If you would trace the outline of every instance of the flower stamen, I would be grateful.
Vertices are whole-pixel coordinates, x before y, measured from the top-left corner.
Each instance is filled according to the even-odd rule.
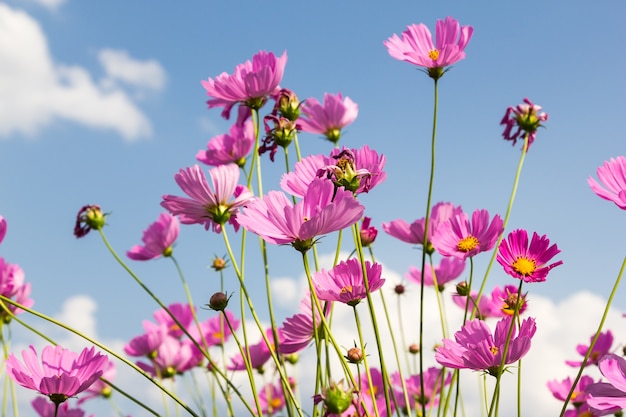
[[[457,249],[461,252],[465,252],[466,253],[471,251],[475,249],[479,246],[480,243],[476,237],[472,235],[468,235],[468,236],[460,240],[457,245]]]
[[[526,276],[531,275],[536,269],[536,263],[534,259],[529,259],[525,257],[519,257],[513,262],[512,266],[515,271],[521,275]]]
[[[437,60],[439,56],[439,50],[435,48],[435,49],[432,50],[428,52],[428,56],[434,61],[438,61]]]

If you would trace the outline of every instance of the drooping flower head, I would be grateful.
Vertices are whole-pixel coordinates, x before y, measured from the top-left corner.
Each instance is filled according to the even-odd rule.
[[[233,163],[240,167],[244,166],[246,159],[253,147],[255,139],[253,123],[250,119],[241,124],[236,123],[231,126],[228,134],[218,135],[209,140],[206,150],[200,150],[196,155],[197,160],[207,165],[214,166],[224,165]]]
[[[425,218],[421,218],[410,224],[401,219],[394,220],[388,223],[383,223],[383,230],[388,234],[400,240],[410,244],[423,245],[424,241]],[[426,252],[431,254],[435,251],[431,244],[433,232],[438,228],[440,224],[446,221],[452,217],[463,212],[461,206],[455,206],[454,204],[445,202],[439,202],[432,207],[427,236]]]
[[[502,220],[499,215],[495,215],[489,224],[490,217],[487,210],[476,210],[472,215],[471,223],[466,214],[462,213],[453,217],[439,225],[433,235],[432,241],[433,245],[438,252],[445,256],[454,256],[464,260],[481,252],[487,251],[493,248],[499,236],[504,229]]]
[[[353,306],[357,305],[361,300],[367,297],[367,292],[361,264],[359,260],[354,257],[346,261],[342,261],[329,271],[323,269],[313,275],[313,280],[318,298],[325,301],[338,301]],[[369,291],[371,293],[382,287],[385,282],[385,278],[381,278],[382,267],[379,263],[372,264],[367,260],[365,266],[366,271]]]
[[[593,177],[588,178],[588,183],[594,193],[605,200],[612,201],[622,210],[626,210],[626,157],[622,156],[616,158],[612,158],[604,163],[601,167],[597,168],[596,173],[600,182],[599,184]]]
[[[222,73],[214,79],[203,80],[202,84],[211,98],[207,103],[209,108],[224,107],[222,114],[223,118],[229,118],[232,107],[236,104],[240,103],[252,109],[260,109],[265,103],[270,95],[275,94],[279,89],[279,85],[282,79],[287,59],[286,50],[280,57],[276,57],[272,52],[260,51],[250,61],[237,65],[233,74]]]
[[[436,80],[445,73],[447,67],[465,58],[465,49],[473,34],[473,26],[461,26],[457,20],[451,17],[446,17],[445,21],[437,20],[436,29],[436,44],[433,44],[431,33],[427,26],[423,24],[414,24],[407,27],[401,38],[395,34],[384,42],[390,55],[396,59],[408,62],[421,67],[425,67],[430,77]]]
[[[324,135],[327,139],[333,143],[337,143],[341,136],[343,128],[354,122],[358,114],[358,105],[352,101],[349,97],[343,97],[341,93],[334,95],[325,92],[323,104],[314,98],[309,98],[302,104],[301,109],[302,117],[298,120],[302,131]]]
[[[151,224],[143,233],[142,241],[145,245],[135,245],[127,252],[127,256],[132,259],[141,261],[146,260],[155,259],[161,256],[171,256],[173,249],[173,245],[179,234],[179,223],[177,219],[168,213],[161,213],[157,221]]]
[[[611,331],[609,330],[600,333],[591,353],[589,356],[585,366],[596,365],[602,357],[610,352],[614,341],[614,337]],[[595,336],[595,334],[590,337],[590,341],[588,345],[582,344],[577,344],[576,351],[584,358]],[[564,362],[570,366],[578,368],[582,365],[582,361],[574,361],[568,360]]]
[[[211,182],[211,187],[198,164],[180,171],[175,176],[175,180],[180,187],[190,198],[181,197],[170,195],[164,195],[161,205],[173,215],[178,216],[182,224],[203,224],[207,230],[212,226],[214,232],[220,233],[223,225],[227,222],[233,225],[236,231],[238,230],[237,213],[238,209],[246,204],[253,196],[247,187],[237,184],[240,173],[239,168],[234,164],[217,166],[209,171]]]
[[[534,231],[529,247],[528,240],[528,232],[523,229],[518,229],[513,231],[502,241],[498,251],[497,260],[503,267],[506,273],[515,278],[521,279],[525,282],[540,282],[545,281],[547,275],[551,269],[563,263],[563,261],[559,261],[549,264],[547,264],[552,258],[560,252],[556,244],[549,246],[550,242],[546,235],[540,236]]]
[[[78,239],[89,233],[92,229],[99,230],[104,226],[106,221],[105,218],[106,214],[102,212],[100,206],[96,205],[84,205],[78,212],[75,224],[74,234]]]
[[[501,361],[511,323],[512,317],[505,317],[499,321],[493,334],[485,322],[479,319],[468,321],[460,330],[455,333],[455,340],[443,339],[443,345],[436,349],[435,359],[440,364],[446,367],[458,369],[469,369],[485,371],[494,376],[498,376]],[[513,326],[513,331],[504,364],[510,364],[519,360],[528,352],[531,346],[531,340],[536,330],[535,321],[532,317],[523,320],[517,335],[517,326]]]
[[[503,139],[512,141],[513,147],[518,139],[524,140],[524,134],[528,134],[528,142],[527,151],[535,139],[537,129],[543,126],[542,123],[548,120],[548,114],[541,111],[542,107],[538,105],[533,104],[528,98],[524,98],[524,102],[515,107],[509,107],[506,111],[504,116],[500,124],[506,126],[503,135]],[[516,127],[518,129],[513,132]]]
[[[102,375],[108,364],[107,356],[95,351],[95,348],[86,348],[79,354],[73,352],[58,346],[45,346],[42,352],[40,364],[35,348],[31,345],[28,349],[22,351],[23,364],[11,353],[5,362],[7,374],[17,383],[26,388],[37,391],[44,395],[48,396],[53,403],[58,404],[86,390]]]
[[[282,192],[270,191],[266,196],[252,200],[238,217],[238,222],[246,229],[260,236],[269,243],[276,244],[290,244],[299,251],[304,252],[312,247],[315,237],[340,230],[357,222],[363,216],[364,208],[354,197],[351,192],[341,189],[336,189],[332,182],[317,178],[310,185],[304,198],[294,205]]]
[[[426,268],[424,272],[424,285],[429,286],[435,286],[435,278],[437,282],[437,287],[439,291],[443,291],[445,284],[458,278],[462,273],[465,267],[465,261],[462,259],[454,257],[446,257],[441,260],[439,264],[433,267],[429,265]],[[421,283],[422,275],[422,271],[414,266],[410,266],[408,272],[404,275],[407,280],[417,283]]]
[[[599,415],[604,415],[613,414],[622,409],[626,408],[626,359],[614,354],[607,354],[601,358],[598,364],[600,371],[608,382],[603,382],[591,384],[587,386],[587,404],[591,407],[593,411],[597,411]]]

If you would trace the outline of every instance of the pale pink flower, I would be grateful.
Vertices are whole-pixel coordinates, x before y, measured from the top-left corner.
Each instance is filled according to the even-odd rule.
[[[511,140],[513,147],[518,139],[524,140],[524,134],[529,134],[527,150],[529,149],[535,138],[537,129],[543,126],[542,123],[548,120],[548,114],[541,111],[542,107],[538,105],[533,104],[528,98],[524,98],[524,102],[515,107],[509,107],[506,111],[504,116],[500,124],[506,126],[502,136],[506,140]],[[517,131],[513,132],[516,127]]]
[[[318,329],[322,328],[320,316],[316,307],[311,308],[311,295],[307,293],[302,300],[299,308],[300,312],[286,319],[281,326],[283,339],[280,343],[278,349],[281,354],[290,354],[298,352],[308,346],[314,337],[316,327]],[[332,302],[325,303],[321,301],[321,307],[324,308],[324,304],[327,304],[324,313],[326,317],[330,313]],[[315,315],[315,328],[313,323],[313,315]]]
[[[7,228],[7,223],[3,216],[0,215],[0,243],[2,242],[6,234]]]
[[[301,107],[301,118],[297,121],[302,131],[312,133],[322,134],[330,141],[334,143],[338,142],[341,136],[341,130],[355,120],[358,114],[358,105],[348,97],[343,98],[341,93],[334,95],[325,92],[323,104],[319,103],[318,99],[312,98],[305,100]]]
[[[364,208],[354,197],[351,192],[341,189],[336,189],[331,182],[317,178],[311,183],[303,200],[295,204],[281,192],[271,191],[264,197],[252,200],[238,217],[238,222],[249,231],[258,235],[268,242],[274,244],[290,244],[299,251],[306,251],[312,247],[315,237],[337,231],[356,223],[363,216]]]
[[[130,340],[123,348],[125,353],[130,356],[141,357],[150,357],[156,355],[156,351],[163,341],[169,330],[163,325],[158,324],[158,325],[146,320],[143,323],[145,333],[143,335],[137,336]]]
[[[5,262],[4,258],[0,257],[0,294],[15,301],[25,307],[29,308],[33,306],[34,302],[29,296],[31,292],[31,283],[25,283],[24,270],[18,265]],[[6,308],[14,314],[18,314],[23,312],[23,310],[7,303]],[[7,321],[11,318],[6,311],[0,309],[0,319]]]
[[[434,279],[436,277],[438,289],[443,292],[445,284],[458,278],[462,273],[465,267],[465,260],[454,257],[446,257],[441,260],[439,264],[434,267],[428,265],[424,271],[424,285],[429,286],[434,286]],[[421,283],[422,275],[422,271],[414,266],[410,266],[408,272],[404,275],[407,280],[417,283]]]
[[[585,366],[596,365],[603,356],[609,353],[613,344],[614,338],[612,331],[608,330],[605,332],[600,332],[599,336],[587,361]],[[590,341],[588,345],[582,344],[577,344],[576,350],[582,357],[586,356],[589,347],[595,336],[595,334],[590,337]],[[578,368],[582,365],[582,361],[574,361],[568,360],[564,362],[570,366]]]
[[[587,392],[588,396],[587,403],[594,411],[598,411],[597,415],[604,415],[613,414],[622,409],[626,408],[626,360],[618,355],[612,354],[607,354],[599,361],[598,365],[601,373],[606,378],[608,382],[603,382],[587,385]]]
[[[149,364],[141,361],[137,362],[137,366],[154,377],[163,378],[173,378],[176,374],[181,374],[199,365],[203,357],[194,354],[190,344],[168,335],[166,335],[162,342],[156,350],[156,355],[150,358],[152,362]]]
[[[243,125],[235,124],[231,126],[228,134],[219,135],[214,137],[208,142],[206,150],[200,150],[196,155],[196,159],[205,164],[212,166],[224,165],[233,163],[240,167],[244,165],[247,157],[253,148],[255,140],[253,124],[251,120],[247,120]]]
[[[70,351],[59,346],[47,346],[43,349],[40,363],[35,349],[32,345],[27,349],[22,351],[23,364],[12,353],[5,361],[6,372],[15,382],[26,388],[37,391],[49,397],[52,402],[59,404],[89,388],[103,374],[108,362],[107,356],[95,351],[95,348],[85,349],[79,354]]]
[[[594,383],[594,379],[587,375],[583,375],[579,380],[570,398],[570,402],[573,406],[578,407],[584,404],[587,398],[586,388],[590,385]],[[569,377],[561,381],[552,380],[547,383],[548,388],[552,393],[555,398],[562,401],[566,401],[572,386],[573,380]]]
[[[411,244],[422,245],[424,241],[425,218],[421,218],[410,224],[401,219],[394,220],[388,223],[383,223],[383,230],[388,234],[400,240]],[[427,251],[431,254],[434,250],[431,246],[432,235],[439,225],[454,216],[463,213],[462,208],[451,203],[443,202],[439,202],[432,207],[428,230],[427,243]]]
[[[273,416],[278,412],[285,407],[285,400],[282,386],[280,383],[276,384],[269,383],[260,388],[258,395],[259,403],[261,407],[261,411],[263,415]]]
[[[260,51],[250,61],[237,65],[233,74],[222,73],[214,79],[203,80],[202,85],[207,91],[207,95],[213,98],[207,101],[209,108],[224,107],[222,114],[224,118],[229,118],[231,109],[236,103],[241,103],[250,108],[259,110],[267,100],[268,96],[275,94],[280,90],[279,85],[282,79],[287,59],[286,50],[278,59],[272,52]]]
[[[135,245],[127,252],[127,256],[134,260],[146,260],[155,259],[161,256],[172,256],[173,245],[179,234],[179,223],[177,219],[168,213],[161,213],[157,221],[151,224],[143,233],[142,241],[145,245]]]
[[[82,409],[78,408],[70,408],[68,403],[63,403],[59,405],[57,411],[57,406],[53,403],[47,400],[43,397],[36,397],[31,403],[32,407],[37,413],[39,417],[84,417],[85,413]]]
[[[540,236],[534,231],[530,245],[528,242],[528,232],[523,229],[518,229],[510,232],[506,239],[503,239],[498,250],[497,260],[503,267],[506,273],[515,278],[521,279],[525,282],[540,282],[545,281],[547,275],[551,269],[562,264],[564,261],[559,261],[549,264],[547,264],[552,258],[560,252],[556,244],[549,246],[550,242],[546,235]]]
[[[264,365],[271,357],[270,349],[264,339],[262,337],[260,341],[249,346],[249,360],[251,368],[262,371]],[[238,354],[237,356],[231,358],[231,364],[227,366],[227,370],[245,370],[246,368],[244,359],[242,355]],[[271,349],[275,351],[276,349],[276,344],[274,341],[274,331],[270,328],[266,330],[266,336],[271,345]],[[278,346],[284,339],[282,333],[282,329],[278,327],[277,332],[279,341]]]
[[[450,384],[452,375],[443,368],[431,367],[424,372],[423,382],[424,388],[424,393],[421,392],[421,378],[420,374],[412,375],[405,379],[405,384],[409,400],[410,407],[414,410],[422,404],[437,406],[439,403],[439,393],[442,387]],[[391,380],[399,408],[406,409],[406,405],[402,385],[402,381],[398,372],[391,374]]]
[[[367,297],[367,293],[363,271],[360,261],[354,257],[346,261],[342,261],[329,271],[323,269],[313,275],[312,279],[319,299],[325,301],[336,301],[347,304],[350,306],[355,306],[363,299]],[[370,294],[384,286],[385,279],[381,278],[382,270],[382,266],[377,263],[372,264],[367,260],[365,264],[366,275]]]
[[[616,158],[612,158],[604,163],[601,167],[597,168],[596,173],[600,182],[599,184],[593,177],[588,178],[588,183],[594,193],[605,200],[612,201],[621,209],[626,210],[626,157],[622,156]]]
[[[504,229],[502,220],[499,215],[495,215],[489,224],[490,217],[487,210],[476,210],[472,215],[471,223],[466,214],[462,213],[451,218],[438,226],[432,238],[432,244],[438,252],[445,256],[454,256],[464,260],[481,252],[487,251],[493,248],[498,238]]]
[[[157,310],[152,314],[159,325],[167,329],[169,335],[176,338],[183,337],[184,333],[180,326],[181,325],[186,329],[190,329],[193,322],[193,316],[196,308],[192,312],[192,307],[188,304],[178,303],[173,303],[166,307],[169,313],[163,309]],[[178,322],[177,324],[172,317],[172,314]]]
[[[175,180],[180,187],[190,198],[181,197],[170,195],[164,195],[161,205],[172,214],[178,216],[182,224],[203,224],[207,230],[212,226],[214,232],[220,233],[223,225],[228,221],[237,231],[239,226],[236,219],[238,209],[246,204],[254,196],[246,187],[238,184],[240,173],[239,167],[233,164],[217,166],[209,171],[211,182],[211,187],[198,164],[180,171],[175,176]]]
[[[440,364],[446,367],[458,369],[469,369],[485,371],[494,376],[498,376],[504,348],[511,324],[512,317],[505,317],[499,321],[493,334],[485,322],[479,319],[474,319],[465,323],[464,327],[455,333],[455,340],[443,339],[443,345],[436,349],[435,359]],[[518,361],[528,352],[531,346],[531,340],[536,330],[535,321],[532,317],[523,320],[517,335],[517,326],[513,326],[513,330],[504,365]]]
[[[425,24],[414,24],[407,27],[401,38],[395,34],[384,43],[389,53],[393,58],[411,63],[415,65],[427,68],[427,73],[436,80],[444,74],[444,68],[465,58],[465,49],[473,34],[473,26],[461,26],[457,20],[451,17],[446,17],[445,21],[437,20],[436,27],[436,44],[433,43],[431,32]]]

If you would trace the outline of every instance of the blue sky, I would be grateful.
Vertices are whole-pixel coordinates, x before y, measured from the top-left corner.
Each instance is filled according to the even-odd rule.
[[[359,104],[359,116],[340,143],[355,148],[366,143],[387,157],[388,180],[362,199],[375,225],[401,217],[410,222],[424,215],[432,112],[432,81],[413,66],[390,58],[382,42],[408,25],[423,22],[433,29],[436,19],[450,15],[476,29],[465,58],[441,79],[437,169],[434,201],[452,201],[471,213],[477,207],[504,214],[520,151],[502,140],[499,122],[506,108],[528,97],[551,115],[528,154],[509,227],[536,230],[559,245],[564,265],[551,272],[548,282],[527,289],[556,303],[586,291],[606,297],[626,251],[623,237],[624,215],[615,205],[595,197],[585,182],[606,159],[625,154],[622,121],[626,113],[623,45],[626,35],[623,19],[626,6],[618,1],[594,3],[578,1],[530,2],[398,2],[385,6],[378,2],[284,2],[263,3],[110,1],[19,0],[0,3],[0,212],[10,224],[0,255],[24,268],[38,309],[56,315],[71,296],[86,296],[98,307],[93,313],[99,337],[126,340],[142,331],[139,323],[157,308],[107,254],[97,235],[78,240],[71,235],[75,214],[83,204],[100,204],[110,215],[106,235],[121,254],[140,241],[142,230],[159,216],[162,194],[180,194],[172,176],[181,168],[195,164],[195,155],[212,136],[226,132],[230,126],[215,110],[207,111],[201,80],[229,71],[261,49],[289,55],[282,86],[295,90],[301,99],[340,91]],[[196,226],[184,226],[175,251],[198,303],[204,303],[220,284],[208,266],[214,254],[225,254],[221,238]],[[166,302],[182,301],[184,295],[173,267],[167,260],[132,266]],[[381,232],[375,251],[378,258],[401,276],[420,254]],[[272,248],[272,272],[277,278],[299,280],[298,254],[289,248]],[[315,135],[301,134],[300,143],[304,154],[329,152],[329,144]],[[265,189],[277,188],[282,162],[273,166],[264,158]],[[510,282],[496,266],[491,279],[494,284]],[[330,239],[319,248],[324,254],[334,249]],[[286,301],[280,315],[291,314],[293,306]],[[615,307],[625,309],[624,297],[617,296]],[[483,271],[486,261],[477,258],[477,271]]]

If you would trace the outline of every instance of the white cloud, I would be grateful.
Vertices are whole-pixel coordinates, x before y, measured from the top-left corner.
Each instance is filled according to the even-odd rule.
[[[129,56],[128,52],[123,50],[103,49],[98,53],[98,58],[108,76],[113,80],[119,80],[133,86],[146,88],[158,91],[164,87],[166,80],[166,75],[164,70],[156,60],[139,61]]]
[[[57,9],[67,1],[65,0],[30,0],[31,2],[36,3],[42,6],[52,10],[56,10]]]
[[[99,85],[88,71],[82,67],[55,63],[49,52],[46,36],[37,21],[24,12],[11,8],[7,5],[0,3],[0,136],[8,136],[16,133],[32,136],[57,119],[62,119],[95,128],[114,130],[127,140],[134,140],[151,136],[152,128],[149,120],[131,99],[126,91],[115,85],[109,88]],[[128,57],[128,63],[142,64]]]

